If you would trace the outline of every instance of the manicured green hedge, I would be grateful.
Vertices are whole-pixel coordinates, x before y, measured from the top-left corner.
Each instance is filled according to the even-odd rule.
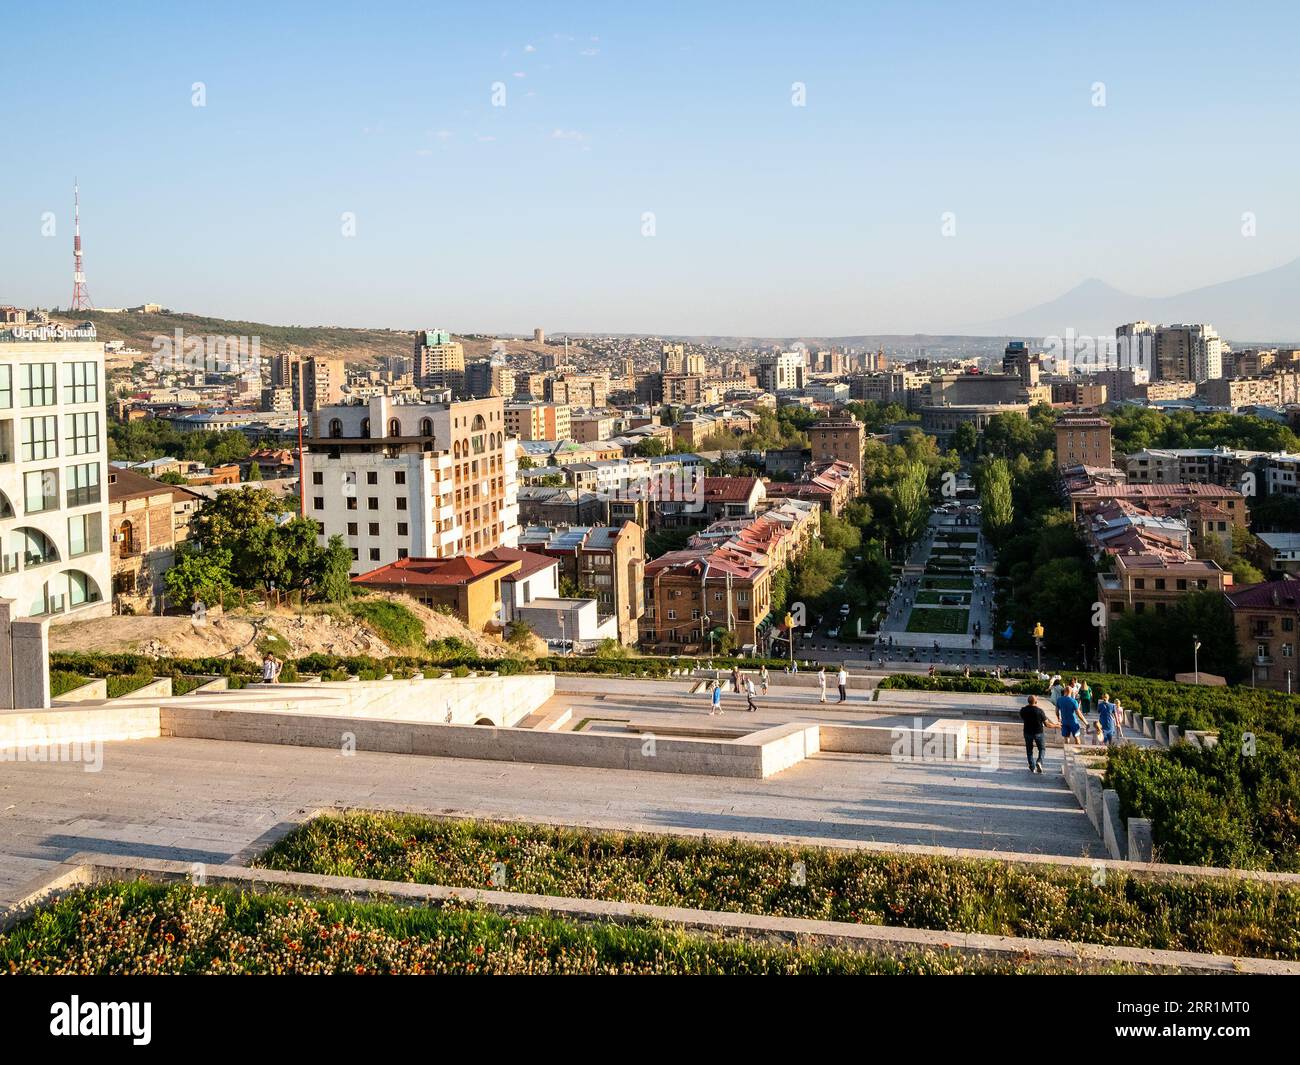
[[[987,694],[1014,694],[1018,691],[1015,682],[1007,683],[992,677],[976,676],[966,678],[959,675],[945,674],[928,675],[903,673],[890,675],[882,679],[878,686],[880,689],[961,692]]]
[[[986,962],[920,950],[895,957],[692,934],[652,924],[580,923],[545,917],[507,917],[451,903],[438,907],[367,904],[242,893],[230,889],[136,883],[101,886],[58,899],[0,938],[0,969],[17,974],[136,975],[179,974],[537,974],[788,975],[1036,972],[1035,965]]]
[[[51,669],[50,676],[51,698],[57,698],[89,682],[92,678],[80,673],[67,670],[61,670]]]
[[[722,839],[603,832],[528,824],[438,820],[409,815],[353,813],[316,818],[285,838],[258,860],[263,867],[316,873],[522,892],[905,927],[1267,957],[1300,958],[1300,889],[1243,880],[1138,877],[1110,870],[1103,887],[1092,884],[1092,870],[826,848],[770,846]]]
[[[1284,750],[1278,736],[1268,733],[1248,734],[1232,723],[1222,727],[1218,744],[1207,749],[1179,743],[1171,748],[1141,748],[1127,745],[1110,749],[1105,784],[1118,792],[1122,817],[1149,817],[1159,860],[1176,863],[1300,872],[1300,752]]]

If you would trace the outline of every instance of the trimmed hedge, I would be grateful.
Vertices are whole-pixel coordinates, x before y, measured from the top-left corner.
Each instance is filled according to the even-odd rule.
[[[434,819],[412,815],[354,813],[319,817],[295,830],[257,860],[260,867],[324,874],[444,885],[835,921],[1276,958],[1300,959],[1300,888],[1241,880],[1141,877],[1110,870],[1103,890],[1093,885],[1091,870],[1019,865],[1009,862],[750,843],[742,841],[564,828],[536,824]],[[795,883],[790,872],[798,867],[802,875]]]

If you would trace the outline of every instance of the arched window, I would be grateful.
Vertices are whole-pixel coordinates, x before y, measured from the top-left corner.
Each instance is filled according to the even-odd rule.
[[[27,527],[20,527],[12,534],[14,551],[21,557],[24,567],[31,567],[59,561],[57,548],[49,537],[38,529]]]
[[[472,431],[480,431],[486,429],[486,422],[481,414],[475,416],[472,426]]]
[[[425,436],[434,436],[432,419],[426,418],[422,418],[420,424],[420,435]]]
[[[2,491],[0,491],[0,518],[11,518],[15,516],[15,512],[11,503],[7,495]]]
[[[397,437],[401,436],[401,427],[399,419],[393,418],[389,420],[388,433],[389,437]]]
[[[330,438],[341,438],[343,434],[343,429],[341,420],[337,418],[332,418],[329,423],[328,433]]]
[[[68,581],[68,608],[74,608],[100,601],[102,596],[97,584],[91,576],[80,570],[69,570],[66,574]]]
[[[129,521],[122,521],[118,527],[114,538],[118,546],[118,557],[124,557],[135,553],[136,547],[133,524]]]
[[[362,419],[361,426],[361,436],[368,438],[371,436],[371,425],[369,417]]]
[[[459,460],[461,456],[461,450],[459,442],[454,442],[453,449],[453,457],[455,460]]]

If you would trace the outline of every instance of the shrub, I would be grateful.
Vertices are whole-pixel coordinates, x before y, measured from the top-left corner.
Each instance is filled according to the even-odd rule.
[[[85,675],[67,670],[59,670],[51,669],[50,674],[50,689],[52,698],[57,698],[89,682],[92,678]]]
[[[403,604],[386,599],[364,598],[349,603],[347,609],[350,614],[368,626],[382,639],[396,650],[414,650],[424,648],[426,636],[423,624],[413,611]]]

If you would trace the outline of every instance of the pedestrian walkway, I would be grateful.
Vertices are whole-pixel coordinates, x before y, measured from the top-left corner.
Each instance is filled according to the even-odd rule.
[[[892,648],[927,650],[935,661],[945,652],[968,650],[973,653],[993,651],[993,571],[995,555],[976,526],[959,524],[956,517],[937,509],[932,514],[925,533],[911,551],[903,574],[892,591],[880,630],[886,653]],[[975,552],[967,572],[962,574],[962,582],[969,581],[971,588],[929,589],[924,587],[925,569],[935,552],[935,542],[949,532],[976,532]],[[931,611],[967,611],[965,631],[957,633],[909,631],[912,619]],[[950,596],[954,602],[918,602],[923,592],[938,591],[941,596]]]

